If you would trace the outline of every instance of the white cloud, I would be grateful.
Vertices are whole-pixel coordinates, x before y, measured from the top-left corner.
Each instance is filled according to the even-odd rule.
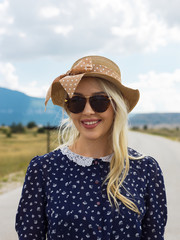
[[[27,36],[26,33],[22,32],[20,32],[19,35],[21,38],[25,38]]]
[[[16,71],[14,66],[11,63],[7,62],[9,63],[4,63],[0,62],[0,86],[2,87],[11,88],[9,89],[17,88],[18,86],[18,76],[16,75]]]
[[[0,35],[5,35],[3,34],[7,33],[8,26],[13,24],[14,22],[14,18],[8,14],[9,6],[9,2],[8,0],[4,0],[1,4],[0,2]]]
[[[153,71],[149,72],[146,74],[141,74],[138,76],[139,80],[135,83],[131,84],[130,87],[139,89],[141,97],[140,96],[140,101],[136,109],[137,109],[138,112],[179,112],[180,108],[180,69],[178,69],[171,73],[166,72],[162,73],[157,73]]]
[[[141,47],[144,52],[148,52],[157,51],[159,47],[160,47],[168,45],[168,43],[173,42],[180,42],[180,28],[176,27],[168,28],[168,26],[163,22],[159,21],[155,18],[151,18],[151,21],[146,20],[148,19],[143,19],[143,23],[142,21],[141,24],[137,25],[131,24],[133,25],[125,26],[114,26],[111,28],[112,34],[119,37],[120,38],[133,38],[135,41],[137,45],[141,44]]]
[[[6,29],[4,28],[0,28],[0,35],[2,35],[6,33]]]
[[[0,3],[0,12],[2,15],[4,11],[6,11],[9,6],[9,4],[8,0],[4,0],[4,2]]]
[[[173,1],[165,0],[149,0],[151,1],[147,1],[149,9],[153,12],[158,15],[162,18],[167,22],[169,26],[176,25],[180,25],[180,13],[179,15],[180,1],[178,0],[171,0]]]
[[[26,85],[20,86],[19,86],[18,90],[28,95],[28,96],[37,97],[45,98],[47,91],[47,89],[50,87],[47,85],[40,86],[37,84],[31,84],[31,83]]]
[[[60,26],[55,26],[54,29],[55,33],[60,34],[64,35],[62,36],[66,36],[73,30],[73,26],[71,25],[66,26],[58,25]]]
[[[127,51],[126,47],[125,40],[132,39],[132,44],[134,47],[134,49],[138,48],[138,50],[141,45],[141,50],[145,52],[157,51],[158,48],[166,45],[171,42],[180,42],[180,27],[177,26],[169,27],[165,21],[153,12],[149,11],[148,6],[141,1],[132,1],[130,5],[130,3],[126,3],[122,9],[122,3],[118,8],[116,4],[116,0],[114,0],[110,3],[117,7],[116,11],[119,9],[123,17],[123,21],[120,21],[116,24],[111,26],[111,31],[114,36],[118,37],[120,41],[124,40],[122,45],[120,49]],[[109,8],[108,4],[106,7]]]
[[[0,6],[0,28],[1,40],[0,47],[3,60],[10,61],[14,58],[22,59],[28,55],[35,58],[45,55],[56,56],[71,53],[71,55],[84,54],[91,52],[110,54],[118,54],[123,52],[124,55],[138,53],[155,52],[160,48],[172,43],[180,43],[180,23],[176,17],[173,21],[173,24],[168,22],[171,16],[165,17],[160,11],[160,7],[156,11],[155,4],[151,4],[146,0],[133,0],[129,1],[119,0],[106,0],[102,1],[90,0],[70,0],[62,1],[54,0],[53,3],[49,0],[43,1],[37,0],[36,2],[19,0],[4,0]],[[166,8],[170,5],[166,1]],[[24,40],[19,42],[19,37]],[[173,15],[173,10],[170,14]]]
[[[46,6],[48,7],[44,7],[40,9],[40,15],[45,18],[52,18],[58,16],[60,14],[60,10],[56,7],[52,6]]]
[[[9,88],[7,89],[17,90],[22,92],[30,96],[37,97],[45,97],[47,90],[49,86],[46,84],[44,84],[41,86],[40,87],[37,81],[28,82],[20,83],[19,78],[16,73],[16,70],[12,63],[8,63],[10,62],[6,63],[0,62],[0,87]]]

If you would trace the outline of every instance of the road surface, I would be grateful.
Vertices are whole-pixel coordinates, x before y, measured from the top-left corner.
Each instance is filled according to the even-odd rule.
[[[176,240],[180,239],[180,206],[179,202],[180,196],[180,173],[179,175],[180,169],[180,142],[172,141],[158,136],[148,135],[140,133],[134,132],[129,132],[129,146],[139,151],[146,155],[149,155],[155,158],[158,162],[163,172],[165,183],[167,196],[168,208],[168,221],[166,229],[165,240]]]
[[[180,167],[180,143],[165,139],[161,137],[143,134],[142,133],[130,132],[129,135],[129,146],[133,148],[146,155],[150,155],[156,159],[159,163],[161,167],[164,174],[166,189],[167,193],[168,207],[168,222],[166,230],[165,239],[168,240],[176,240],[180,239],[180,206],[179,202],[180,196],[180,173],[179,175]],[[14,229],[15,216],[17,207],[21,192],[21,188],[19,188],[2,195],[0,195],[0,240],[18,240],[16,233]]]

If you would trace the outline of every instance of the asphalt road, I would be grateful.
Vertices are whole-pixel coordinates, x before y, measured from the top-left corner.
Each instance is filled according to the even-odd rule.
[[[179,175],[180,169],[180,142],[173,141],[157,136],[142,134],[143,133],[130,132],[129,137],[129,146],[139,151],[146,155],[149,155],[155,158],[158,162],[163,172],[165,183],[167,196],[168,208],[168,219],[165,236],[165,240],[180,240],[180,206],[179,202],[180,196],[180,173]]]
[[[15,231],[15,217],[18,204],[21,192],[21,188],[18,188],[14,190],[9,192],[2,195],[0,195],[0,240],[16,240],[18,239],[17,235]]]
[[[180,167],[180,143],[178,142],[171,141],[161,137],[132,132],[129,132],[129,146],[133,148],[146,155],[150,155],[156,159],[159,163],[164,175],[167,194],[168,206],[168,222],[166,230],[165,239],[168,240],[176,240],[180,239],[180,206],[179,202],[180,194],[180,173],[179,175]],[[14,229],[15,221],[15,215],[21,192],[20,188],[14,190],[4,194],[0,196],[0,240],[17,240],[18,238],[16,233]]]

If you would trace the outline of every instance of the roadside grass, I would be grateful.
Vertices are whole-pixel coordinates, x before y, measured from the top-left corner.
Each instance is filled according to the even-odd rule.
[[[33,157],[47,153],[47,133],[40,134],[36,134],[35,130],[29,130],[25,133],[19,134],[14,134],[10,137],[8,137],[0,131],[0,184],[11,181],[18,181],[24,177],[26,171],[30,161]],[[50,133],[50,151],[58,146],[57,135],[57,130]],[[14,173],[13,177],[9,178],[9,174]]]
[[[180,141],[180,128],[176,127],[178,128],[158,128],[160,129],[153,128],[155,129],[149,128],[144,128],[146,129],[142,128],[135,127],[130,129],[132,131],[136,131],[149,134],[161,136],[167,138],[171,140],[178,141]]]

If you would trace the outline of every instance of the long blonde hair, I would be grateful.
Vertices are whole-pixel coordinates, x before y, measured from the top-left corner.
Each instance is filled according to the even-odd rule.
[[[129,158],[132,158],[128,154],[128,142],[127,138],[128,124],[127,126],[128,118],[128,107],[119,90],[111,83],[104,79],[96,78],[101,87],[106,93],[106,94],[112,98],[111,103],[114,109],[115,113],[114,122],[112,128],[112,145],[114,153],[110,163],[110,170],[104,182],[107,182],[107,195],[110,202],[113,207],[112,199],[115,205],[119,210],[119,205],[117,200],[119,200],[127,207],[133,211],[139,214],[140,213],[135,203],[120,193],[120,188],[123,187],[123,183],[128,173],[129,169]],[[63,124],[61,125],[59,133],[60,143],[62,148],[62,143],[69,146],[75,143],[79,136],[79,132],[75,127],[71,119],[69,118],[64,120]]]

